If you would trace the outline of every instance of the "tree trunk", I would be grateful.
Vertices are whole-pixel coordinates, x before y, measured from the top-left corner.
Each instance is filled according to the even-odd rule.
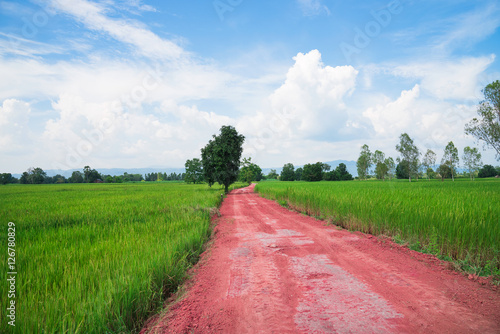
[[[225,193],[227,194],[229,191],[229,184],[225,184],[224,187],[225,185]]]

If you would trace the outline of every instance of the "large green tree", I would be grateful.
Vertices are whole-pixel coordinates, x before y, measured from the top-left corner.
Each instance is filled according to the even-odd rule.
[[[260,181],[262,178],[262,169],[256,164],[251,162],[251,157],[247,158],[244,158],[242,163],[242,167],[240,169],[239,177],[240,181],[245,182],[249,183],[250,185],[252,181]]]
[[[464,148],[463,157],[464,164],[467,169],[468,169],[471,180],[474,180],[474,174],[478,171],[482,164],[481,158],[481,154],[478,150],[477,148],[471,148],[468,146]]]
[[[441,177],[441,179],[443,182],[445,178],[449,178],[452,177],[452,171],[448,164],[442,164],[438,167],[437,171]]]
[[[301,181],[302,179],[303,169],[304,168],[300,167],[295,170],[295,178],[297,181]]]
[[[201,160],[197,158],[195,158],[191,160],[187,160],[185,164],[185,177],[184,181],[187,183],[199,183],[203,182],[203,168]]]
[[[307,181],[321,181],[323,178],[323,174],[324,168],[325,168],[330,165],[324,164],[322,162],[318,162],[314,164],[307,164],[303,166],[302,180]]]
[[[428,149],[424,156],[422,161],[422,165],[424,168],[426,172],[428,180],[430,180],[430,177],[434,171],[433,172],[432,168],[435,164],[436,160],[436,153],[434,152],[430,149]],[[431,171],[428,170],[431,169]]]
[[[71,183],[83,183],[84,181],[84,175],[79,171],[73,171],[72,174],[72,176],[67,180]]]
[[[358,177],[361,179],[365,179],[366,181],[369,171],[369,170],[372,164],[372,154],[369,149],[369,146],[365,144],[365,145],[362,146],[359,158],[358,159],[356,165],[357,165]]]
[[[418,177],[419,163],[419,158],[420,154],[419,150],[416,146],[413,141],[407,133],[400,134],[400,143],[396,145],[396,149],[401,155],[400,164],[403,163],[402,167],[408,168],[408,178],[411,183],[412,176]]]
[[[347,167],[344,163],[340,163],[335,170],[336,174],[337,174],[340,181],[344,181],[353,180],[353,178],[351,174],[347,171]]]
[[[6,185],[4,184],[12,183],[13,178],[11,173],[3,173],[1,174],[0,175],[0,184]]]
[[[459,161],[458,149],[457,149],[452,141],[450,141],[445,148],[444,153],[442,160],[442,164],[446,165],[450,168],[452,177],[453,182],[454,180],[454,176],[456,173],[456,169],[458,165]]]
[[[295,176],[294,165],[291,163],[286,163],[283,167],[283,168],[280,175],[280,180],[283,181],[295,181]]]
[[[483,90],[483,93],[486,99],[480,103],[477,111],[479,118],[473,118],[470,122],[465,125],[465,133],[476,138],[476,140],[484,142],[484,146],[493,148],[496,152],[496,157],[500,162],[500,81],[497,80],[487,85]]]
[[[43,169],[39,167],[35,168],[34,167],[30,167],[27,171],[23,173],[21,177],[20,182],[24,184],[42,184],[47,176],[45,171],[43,171]]]
[[[478,177],[481,178],[494,177],[499,174],[495,168],[491,165],[485,165],[479,170]]]
[[[203,148],[201,149],[201,153],[203,170],[203,174],[205,182],[207,182],[210,188],[216,181],[215,178],[215,167],[216,169],[213,150],[214,152],[215,140],[210,140],[208,144]]]
[[[389,169],[387,165],[386,166],[385,155],[382,151],[376,150],[373,155],[372,159],[375,166],[375,170],[374,171],[377,178],[385,181],[385,179],[388,173]]]
[[[226,194],[229,192],[229,186],[237,180],[239,171],[241,155],[243,150],[242,146],[244,142],[245,137],[237,132],[235,128],[231,126],[222,126],[219,135],[213,135],[213,138],[202,151],[202,157],[203,165],[207,164],[210,168],[210,177],[212,179],[220,184],[224,185]]]
[[[279,173],[278,175],[275,169],[271,169],[267,176],[268,179],[278,179],[279,175]]]

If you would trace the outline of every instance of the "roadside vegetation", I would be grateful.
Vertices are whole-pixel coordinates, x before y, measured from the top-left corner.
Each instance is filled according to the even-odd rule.
[[[132,332],[140,329],[145,319],[160,308],[165,299],[184,279],[187,271],[196,261],[211,233],[210,218],[220,203],[224,188],[217,185],[210,188],[206,185],[188,185],[184,183],[139,183],[113,184],[12,185],[0,187],[0,220],[4,222],[14,221],[16,232],[16,266],[17,270],[16,325],[13,332],[24,333],[111,333]],[[8,284],[0,284],[0,295],[7,296]],[[1,233],[0,240],[1,245],[7,245],[7,233]],[[0,308],[6,310],[8,298],[0,298]],[[0,263],[7,263],[7,252],[0,252]],[[6,278],[7,265],[0,266],[0,276]],[[1,321],[0,332],[7,332],[7,321]]]
[[[428,250],[433,254],[460,261],[478,274],[500,274],[500,205],[500,179],[485,179],[474,181],[460,179],[454,182],[429,181],[425,180],[410,183],[399,180],[387,182],[374,181],[342,182],[329,183],[325,182],[310,183],[304,182],[260,182],[255,189],[263,196],[306,214],[324,219],[344,228],[372,234],[390,236],[406,243],[412,248],[418,250]]]

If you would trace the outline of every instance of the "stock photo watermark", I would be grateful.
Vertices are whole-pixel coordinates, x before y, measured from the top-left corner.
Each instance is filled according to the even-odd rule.
[[[16,236],[15,223],[9,221],[7,228],[7,256],[8,254],[7,263],[7,283],[8,281],[7,300],[8,300],[6,312],[7,321],[10,326],[15,326],[16,318],[16,282],[17,278],[16,257]]]
[[[244,2],[242,1],[244,0],[216,0],[212,2],[213,6],[221,21],[224,21],[226,13],[235,11],[233,10]]]
[[[348,62],[352,62],[352,56],[361,52],[361,50],[369,46],[372,40],[380,35],[383,29],[389,26],[394,16],[402,13],[403,7],[400,0],[394,0],[387,4],[384,9],[381,9],[377,11],[371,10],[370,14],[373,19],[367,22],[362,29],[357,26],[354,27],[355,34],[352,43],[342,42],[339,46],[344,56]]]

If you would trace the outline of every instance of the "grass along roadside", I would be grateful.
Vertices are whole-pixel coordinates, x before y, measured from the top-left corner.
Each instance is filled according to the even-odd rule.
[[[425,180],[410,183],[397,181],[385,182],[372,181],[307,183],[303,182],[260,182],[255,189],[263,196],[303,213],[330,221],[342,227],[376,235],[386,235],[408,244],[410,248],[421,251],[430,252],[444,259],[452,259],[463,268],[484,275],[492,274],[498,275],[500,268],[500,205],[500,181],[493,179],[486,180],[446,182]]]
[[[5,228],[5,233],[0,234],[0,244],[7,248],[7,224],[10,220],[16,224],[16,265],[17,269],[16,328],[7,328],[6,320],[1,322],[0,332],[31,333],[112,333],[133,332],[140,328],[144,320],[161,306],[163,301],[183,280],[187,271],[197,260],[210,234],[210,212],[220,204],[222,190],[216,186],[210,188],[206,185],[191,185],[175,183],[139,183],[127,184],[16,185],[0,187],[0,220]],[[7,295],[7,284],[1,284],[0,291],[1,296]],[[0,263],[7,263],[6,252],[0,252]],[[7,266],[0,267],[0,277],[6,278]],[[0,307],[5,310],[7,299],[1,298]]]

